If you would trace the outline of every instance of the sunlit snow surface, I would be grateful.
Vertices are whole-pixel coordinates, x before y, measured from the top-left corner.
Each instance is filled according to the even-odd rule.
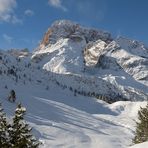
[[[52,34],[51,34],[48,45],[40,45],[38,49],[32,53],[16,51],[6,51],[0,50],[0,101],[8,115],[11,119],[17,103],[21,102],[27,110],[25,118],[32,128],[34,134],[42,143],[41,148],[125,148],[132,146],[132,138],[134,137],[135,125],[137,117],[137,112],[140,106],[145,106],[147,102],[139,102],[142,101],[146,101],[148,97],[148,48],[144,46],[141,42],[120,37],[116,39],[112,39],[110,33],[98,30],[82,27],[69,21],[58,21],[49,28],[49,32],[52,27]],[[112,98],[115,101],[119,101],[110,105],[93,97],[88,97],[90,93],[94,93]],[[7,101],[8,96],[11,89],[15,90],[17,98],[17,102],[13,104]],[[86,96],[80,96],[74,91],[84,92]],[[130,101],[124,102],[123,100],[125,98]],[[146,143],[141,146],[147,147]],[[130,102],[132,101],[140,101],[138,102]],[[14,73],[10,70],[13,69]],[[138,146],[132,148],[137,148]]]
[[[33,128],[33,133],[43,144],[39,147],[44,148],[49,148],[47,147],[55,148],[59,147],[68,148],[72,147],[81,148],[87,148],[85,147],[94,148],[120,148],[124,148],[130,146],[132,143],[133,134],[135,129],[135,121],[137,116],[137,112],[140,106],[146,105],[146,102],[117,102],[110,105],[102,101],[98,101],[94,98],[91,98],[79,96],[74,96],[73,93],[66,90],[63,90],[56,86],[51,83],[48,92],[45,88],[38,85],[16,85],[10,84],[10,86],[16,90],[17,100],[15,104],[11,103],[6,100],[8,94],[8,90],[1,88],[0,91],[0,100],[2,103],[4,109],[11,118],[18,102],[20,102],[26,107],[27,111],[25,118]],[[8,80],[7,83],[11,83]]]

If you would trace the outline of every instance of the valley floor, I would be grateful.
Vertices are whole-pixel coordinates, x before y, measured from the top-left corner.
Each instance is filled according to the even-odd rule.
[[[0,88],[0,102],[2,102],[3,107],[7,114],[11,118],[18,102],[20,102],[25,106],[27,110],[26,119],[27,121],[33,129],[34,134],[43,144],[39,147],[44,148],[87,148],[126,148],[132,145],[132,139],[134,135],[135,125],[135,121],[137,116],[137,112],[140,107],[146,105],[146,102],[117,102],[110,105],[102,101],[87,97],[80,96],[76,96],[71,92],[67,90],[63,90],[55,85],[51,84],[48,91],[43,86],[35,85],[22,85],[24,84],[14,86],[11,84],[6,90],[1,83]],[[9,89],[13,88],[16,92],[17,98],[17,103],[14,104],[7,101],[6,99],[8,95]]]

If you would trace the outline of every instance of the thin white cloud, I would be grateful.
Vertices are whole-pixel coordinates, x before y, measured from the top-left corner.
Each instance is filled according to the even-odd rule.
[[[107,9],[105,0],[98,0],[97,3],[94,3],[90,0],[80,0],[75,4],[76,6],[77,11],[82,17],[83,15],[83,19],[96,21],[97,22],[101,22],[105,17],[106,9]],[[88,25],[91,25],[91,21],[89,21],[90,24]]]
[[[16,23],[20,23],[23,22],[19,19],[17,17],[14,13],[14,9],[17,7],[17,3],[16,0],[0,0],[0,19],[1,23],[2,21],[7,22]]]
[[[11,18],[10,22],[12,22],[14,24],[18,23],[21,24],[24,22],[15,15],[12,15]]]
[[[53,7],[62,9],[63,11],[67,11],[67,8],[62,5],[62,1],[60,0],[48,0],[48,4]]]
[[[10,44],[12,43],[13,39],[12,37],[6,34],[3,34],[3,37],[6,42]]]
[[[29,9],[28,9],[26,10],[25,10],[24,14],[27,16],[33,16],[34,15],[34,11],[33,11]]]

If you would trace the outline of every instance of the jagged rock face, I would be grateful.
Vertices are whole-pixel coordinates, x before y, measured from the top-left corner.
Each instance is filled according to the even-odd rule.
[[[7,51],[12,55],[16,57],[26,57],[30,55],[30,53],[28,49],[26,48],[24,49],[12,49]]]
[[[121,37],[117,39],[115,44],[121,47],[116,50],[113,48],[115,47],[111,47],[111,48],[115,50],[112,52],[112,57],[114,57],[118,63],[125,71],[136,79],[139,80],[143,80],[148,81],[148,50],[143,44],[139,42],[134,40],[131,40]]]
[[[110,42],[112,39],[111,34],[105,31],[104,31],[93,29],[82,27],[78,24],[74,23],[70,21],[63,20],[61,21],[56,21],[48,30],[45,34],[38,49],[42,49],[47,46],[51,44],[55,44],[60,38],[69,38],[73,40],[80,41],[84,39],[85,39],[87,43],[91,41],[97,41],[99,39],[103,40],[101,41]]]
[[[122,37],[118,37],[120,38],[115,39],[116,43],[120,45],[120,47],[133,55],[145,58],[148,58],[148,48],[141,42],[134,40],[129,39]]]
[[[114,39],[112,38],[110,33],[107,32],[89,28],[86,28],[79,25],[70,21],[61,20],[56,22],[49,28],[37,50],[33,53],[32,60],[36,62],[46,71],[54,73],[58,77],[54,78],[58,81],[58,84],[63,84],[73,89],[71,90],[77,90],[79,88],[83,94],[89,94],[89,89],[93,95],[98,94],[109,97],[110,96],[116,100],[122,100],[123,98],[131,100],[142,100],[147,99],[148,95],[148,89],[147,91],[148,81],[148,49],[140,42],[121,37]],[[102,89],[102,87],[106,89]]]
[[[96,42],[92,42],[88,44],[87,45],[84,51],[84,57],[86,65],[87,66],[95,66],[98,62],[100,57],[104,54],[105,54],[106,51],[105,48],[107,44],[103,41],[101,40],[97,40]]]
[[[42,48],[48,45],[49,43],[49,39],[52,34],[52,30],[50,29],[48,29],[48,30],[45,34],[42,41],[41,40],[40,48]]]
[[[1,77],[7,77],[7,75],[3,72],[7,71],[9,75],[12,68],[14,64],[16,66],[15,71],[16,74],[12,76],[13,80],[18,75],[21,79],[16,81],[23,81],[27,78],[29,82],[34,83],[38,82],[42,85],[48,85],[49,79],[53,82],[60,86],[64,88],[68,88],[75,93],[83,95],[93,96],[98,98],[102,98],[108,102],[112,101],[111,102],[119,100],[143,100],[147,99],[148,95],[148,49],[141,43],[137,41],[131,40],[121,37],[116,39],[112,39],[110,33],[103,31],[99,31],[94,29],[88,28],[83,27],[75,23],[68,21],[57,21],[49,28],[42,41],[39,47],[32,54],[30,58],[30,55],[22,56],[26,51],[20,51],[0,53],[0,67],[3,71],[2,72]],[[21,78],[23,74],[25,77]],[[18,60],[19,57],[21,61]],[[7,78],[9,79],[12,77]]]

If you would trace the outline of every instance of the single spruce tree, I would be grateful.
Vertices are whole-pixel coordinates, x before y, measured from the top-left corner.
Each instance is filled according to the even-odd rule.
[[[8,148],[10,146],[9,141],[8,129],[8,125],[5,113],[4,114],[3,109],[0,103],[0,148]]]
[[[133,140],[133,143],[138,144],[136,143],[141,143],[147,141],[148,141],[148,102],[146,106],[147,107],[142,108],[142,106],[138,112],[138,117],[139,121],[137,122],[136,123],[136,129],[135,136]]]
[[[32,129],[33,128],[30,128],[28,124],[26,124],[24,120],[24,116],[26,111],[26,109],[19,104],[16,109],[14,119],[13,117],[13,122],[11,126],[11,130],[9,130],[10,139],[11,147],[14,148],[37,148],[39,146],[39,142],[35,139],[31,133]]]

